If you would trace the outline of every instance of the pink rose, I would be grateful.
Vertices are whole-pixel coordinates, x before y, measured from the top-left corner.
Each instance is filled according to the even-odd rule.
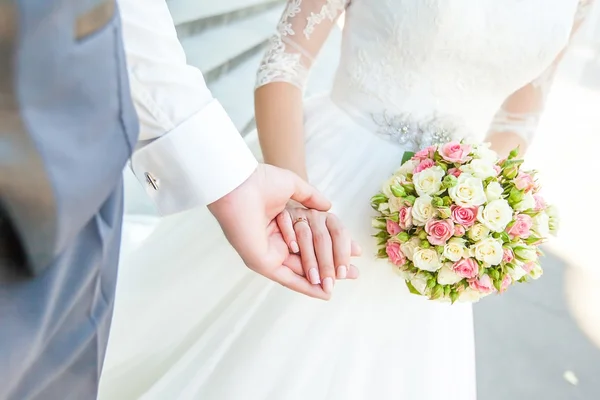
[[[448,175],[452,175],[458,178],[461,175],[462,171],[460,169],[456,168],[449,168],[447,172]]]
[[[454,236],[459,237],[461,237],[465,235],[466,231],[466,229],[461,225],[455,225],[454,234]]]
[[[504,248],[503,251],[503,260],[501,260],[505,263],[511,263],[514,259],[514,254],[511,248]]]
[[[386,246],[386,252],[390,260],[393,264],[397,266],[403,266],[406,262],[406,258],[400,247],[400,243],[389,241]]]
[[[535,262],[529,262],[527,263],[522,265],[521,267],[525,272],[530,273],[532,269],[533,269],[536,264]]]
[[[451,205],[451,215],[452,219],[455,223],[460,224],[468,228],[474,224],[477,218],[478,207],[474,206],[470,207],[463,207],[456,205]]]
[[[423,159],[419,164],[414,170],[413,173],[414,174],[418,173],[426,169],[433,167],[435,164],[435,162],[433,160],[429,159]]]
[[[472,258],[463,258],[453,264],[452,268],[455,273],[460,276],[464,278],[473,278],[477,276],[479,267],[476,261]]]
[[[387,220],[386,224],[387,232],[392,236],[394,236],[401,232],[401,228],[400,228],[399,224],[391,220]]]
[[[511,284],[512,283],[512,279],[510,275],[506,274],[503,279],[501,283],[500,292],[501,293],[505,292]]]
[[[529,192],[534,189],[536,185],[534,180],[532,176],[529,174],[522,172],[520,172],[517,177],[516,177],[514,182],[515,186],[518,190],[524,190],[525,192]]]
[[[518,214],[512,226],[506,228],[507,233],[513,238],[519,237],[520,238],[527,238],[531,235],[530,231],[533,225],[533,221],[531,217],[525,214]]]
[[[469,154],[471,151],[471,146],[466,144],[462,144],[458,142],[451,142],[442,146],[440,153],[443,159],[450,162],[455,163],[465,163],[469,158]]]
[[[444,245],[450,237],[451,238],[454,234],[454,224],[451,219],[437,220],[432,219],[427,222],[425,226],[425,230],[428,235],[427,237],[430,243],[434,245]]]
[[[430,146],[415,153],[413,157],[411,158],[414,159],[423,160],[429,158],[433,158],[433,156],[436,150],[436,146]]]
[[[540,211],[546,209],[547,205],[544,199],[541,195],[537,194],[535,194],[533,195],[535,202],[535,206],[534,210],[536,211]]]
[[[474,278],[469,280],[469,285],[472,289],[477,291],[481,293],[487,294],[493,292],[495,289],[493,285],[492,281],[489,275],[485,274],[480,278]]]
[[[412,207],[405,207],[407,206],[403,207],[399,210],[399,225],[400,229],[405,230],[407,230],[411,228],[413,224],[412,219]]]

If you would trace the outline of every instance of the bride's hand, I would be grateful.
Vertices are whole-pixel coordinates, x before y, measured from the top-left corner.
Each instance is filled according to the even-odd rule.
[[[331,294],[336,279],[354,279],[358,277],[358,271],[356,267],[350,264],[351,257],[360,256],[361,248],[353,241],[337,216],[331,213],[290,206],[276,218],[277,223],[285,241],[293,253],[299,253],[303,270],[303,273],[313,285],[321,284],[325,292]]]

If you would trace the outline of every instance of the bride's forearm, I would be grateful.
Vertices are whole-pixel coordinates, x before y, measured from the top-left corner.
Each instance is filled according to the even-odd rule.
[[[500,158],[506,158],[512,150],[518,147],[520,157],[524,156],[528,146],[528,144],[520,135],[510,132],[490,132],[485,140],[491,144],[491,149],[497,152]]]
[[[307,179],[304,144],[303,111],[302,92],[296,87],[288,83],[280,82],[273,82],[259,88],[255,92],[255,109],[256,121],[259,139],[265,163],[293,171],[304,179]]]

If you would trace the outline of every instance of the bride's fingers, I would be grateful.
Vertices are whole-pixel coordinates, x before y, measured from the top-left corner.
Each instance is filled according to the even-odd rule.
[[[342,226],[341,222],[334,214],[327,215],[326,224],[331,239],[333,250],[333,258],[337,279],[345,279],[347,278],[350,262],[352,242],[348,231]]]
[[[280,268],[277,268],[274,273],[270,278],[287,288],[302,294],[315,298],[325,300],[330,300],[331,294],[324,291],[320,285],[313,285],[303,277],[294,272],[291,268],[284,265]]]
[[[351,256],[353,257],[357,257],[362,255],[362,249],[358,243],[353,240],[351,242]]]
[[[319,285],[321,282],[313,242],[312,232],[307,220],[302,220],[295,223],[294,227],[300,250],[300,255],[305,276],[306,276],[312,285]]]
[[[289,248],[292,253],[298,253],[300,249],[297,240],[296,235],[293,224],[292,216],[288,210],[285,210],[276,217],[276,221],[279,228],[285,241]]]
[[[333,291],[336,275],[335,269],[333,244],[331,235],[327,226],[327,214],[316,211],[310,213],[310,226],[312,233],[312,237],[319,269],[319,273],[322,283],[323,288],[328,294]]]

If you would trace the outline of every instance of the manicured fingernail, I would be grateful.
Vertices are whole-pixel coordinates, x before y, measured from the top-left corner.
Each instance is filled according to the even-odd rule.
[[[318,284],[321,282],[318,270],[315,268],[313,268],[309,270],[309,279],[312,284]]]
[[[337,269],[337,278],[340,279],[346,279],[348,270],[346,266],[343,265],[339,265]]]
[[[291,241],[290,246],[293,253],[298,253],[299,251],[299,247],[296,241]]]
[[[330,277],[328,277],[323,280],[323,289],[326,293],[331,294],[333,290],[334,283],[332,278]]]

